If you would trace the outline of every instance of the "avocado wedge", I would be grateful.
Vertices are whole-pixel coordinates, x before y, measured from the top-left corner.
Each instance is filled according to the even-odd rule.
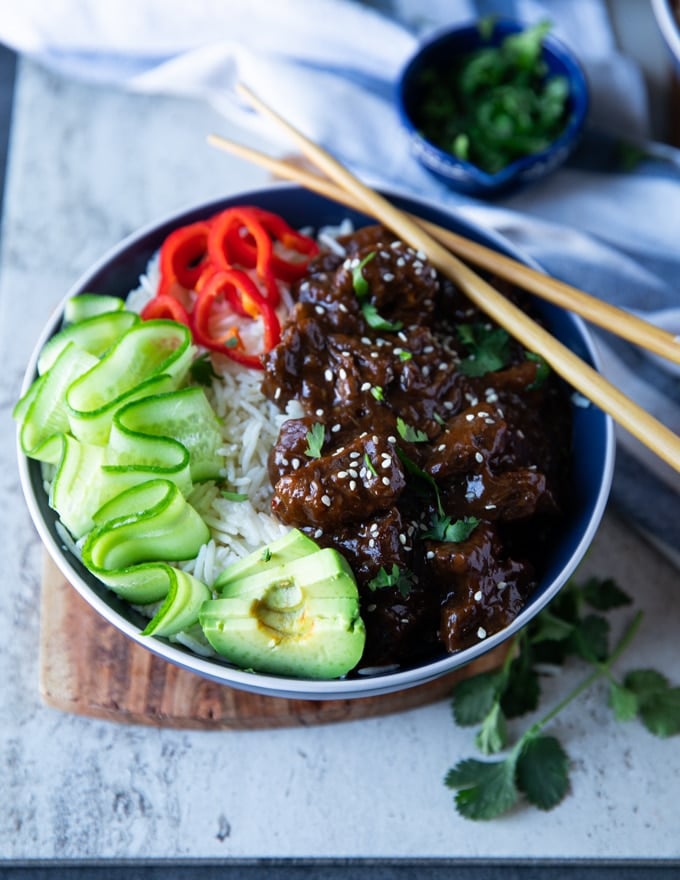
[[[365,628],[359,612],[359,598],[356,582],[347,561],[335,549],[317,549],[310,553],[240,578],[232,578],[222,585],[220,598],[207,601],[202,606],[199,619],[206,637],[216,651],[239,667],[266,673],[316,679],[332,679],[346,674],[359,662],[365,645]]]

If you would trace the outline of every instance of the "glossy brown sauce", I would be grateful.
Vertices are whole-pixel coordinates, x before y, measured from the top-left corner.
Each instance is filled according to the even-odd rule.
[[[508,340],[508,356],[502,368],[476,377],[460,369],[469,352],[456,327],[490,323],[451,282],[440,277],[423,256],[375,225],[340,240],[347,254],[324,253],[312,262],[307,276],[293,290],[297,302],[276,348],[266,357],[263,392],[282,409],[290,399],[301,403],[305,416],[285,422],[270,458],[274,513],[285,523],[300,528],[322,545],[336,547],[351,564],[359,585],[368,641],[362,664],[409,663],[471,646],[510,623],[535,587],[551,529],[557,527],[567,494],[571,430],[568,391],[554,375],[537,384],[538,366],[514,340]],[[442,525],[468,519],[479,520],[464,540],[440,540]],[[355,267],[368,257],[361,270],[366,287],[360,297],[355,288]],[[313,428],[322,440],[319,450],[309,447]],[[386,322],[390,329],[371,326],[370,315]],[[386,573],[398,583],[384,585]]]

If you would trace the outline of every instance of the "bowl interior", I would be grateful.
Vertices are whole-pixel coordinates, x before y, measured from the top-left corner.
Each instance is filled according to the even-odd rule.
[[[497,46],[509,35],[524,30],[526,26],[517,22],[500,20],[495,23],[493,32],[489,40],[483,39],[475,23],[436,35],[418,50],[402,71],[398,88],[398,103],[402,120],[410,134],[416,152],[433,171],[437,169],[445,177],[447,166],[452,175],[463,169],[466,174],[459,177],[461,184],[466,178],[478,187],[489,190],[504,187],[531,167],[545,162],[546,156],[553,155],[563,161],[567,155],[566,147],[576,141],[583,127],[589,106],[588,87],[583,69],[568,49],[557,39],[549,34],[544,39],[543,57],[550,75],[564,76],[569,80],[568,119],[562,132],[550,146],[541,152],[517,159],[495,174],[490,174],[470,163],[458,158],[429,141],[421,134],[419,120],[423,94],[422,73],[429,68],[444,71],[450,69],[453,61],[482,47]]]
[[[610,488],[613,463],[613,433],[610,419],[597,408],[575,397],[573,451],[574,464],[572,509],[556,542],[541,581],[522,613],[505,630],[466,650],[411,669],[333,681],[312,681],[256,674],[237,670],[225,661],[202,658],[181,646],[160,638],[141,637],[140,631],[147,622],[131,606],[121,601],[66,550],[43,486],[40,464],[18,454],[23,490],[34,522],[47,549],[66,578],[92,606],[129,637],[172,662],[223,683],[270,695],[329,699],[380,694],[423,683],[459,667],[497,646],[531,619],[551,599],[570,576],[591,542],[602,515]],[[37,357],[46,340],[58,329],[65,300],[82,292],[92,292],[122,296],[136,287],[149,261],[165,237],[176,225],[187,224],[235,204],[255,204],[283,215],[293,227],[318,227],[337,224],[348,217],[357,228],[374,220],[295,186],[279,185],[204,204],[146,228],[125,240],[76,282],[45,329],[37,345],[25,376],[24,389],[35,378]],[[594,350],[580,320],[549,304],[536,302],[537,309],[550,331],[588,363],[595,364]],[[398,206],[514,257],[512,250],[493,236],[427,203],[390,195]]]

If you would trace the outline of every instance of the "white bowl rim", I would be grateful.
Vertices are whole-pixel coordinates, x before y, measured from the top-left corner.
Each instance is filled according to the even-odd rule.
[[[524,626],[550,602],[575,571],[597,532],[608,501],[614,469],[615,453],[615,436],[612,418],[605,415],[605,466],[596,502],[589,519],[588,526],[560,574],[531,606],[525,609],[505,628],[464,651],[413,668],[360,678],[323,680],[297,679],[244,671],[216,660],[205,658],[167,642],[141,635],[141,630],[112,608],[92,590],[67,560],[70,555],[47,527],[34,494],[29,469],[29,460],[20,449],[17,431],[17,453],[21,485],[31,518],[50,556],[65,578],[90,605],[117,629],[146,649],[180,667],[221,684],[264,695],[297,699],[340,699],[378,696],[425,684],[474,661],[507,640]],[[86,281],[134,242],[162,226],[175,223],[191,211],[198,211],[235,198],[253,198],[273,190],[298,191],[300,186],[284,182],[264,185],[240,193],[228,194],[183,208],[143,226],[112,247],[77,279],[59,303],[37,342],[25,373],[21,392],[23,396],[35,376],[39,353],[60,322],[66,301],[82,289]],[[455,214],[432,199],[425,199],[395,188],[381,190],[389,197],[405,198],[428,209],[443,213],[468,226],[477,226],[486,238],[520,257],[520,251],[498,234]],[[577,325],[586,349],[596,367],[600,368],[600,358],[593,340],[583,321],[578,316],[570,315]],[[531,258],[521,256],[529,265],[540,270],[540,266]]]

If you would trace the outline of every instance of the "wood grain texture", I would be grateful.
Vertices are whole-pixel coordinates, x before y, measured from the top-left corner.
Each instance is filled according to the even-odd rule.
[[[212,682],[163,660],[127,638],[90,607],[66,580],[49,557],[45,555],[41,602],[40,691],[45,704],[61,711],[113,721],[162,727],[212,730],[235,729],[258,729],[320,724],[354,720],[404,711],[447,698],[456,682],[471,675],[498,666],[507,651],[503,645],[468,666],[436,681],[398,693],[366,698],[320,701],[262,696]]]

